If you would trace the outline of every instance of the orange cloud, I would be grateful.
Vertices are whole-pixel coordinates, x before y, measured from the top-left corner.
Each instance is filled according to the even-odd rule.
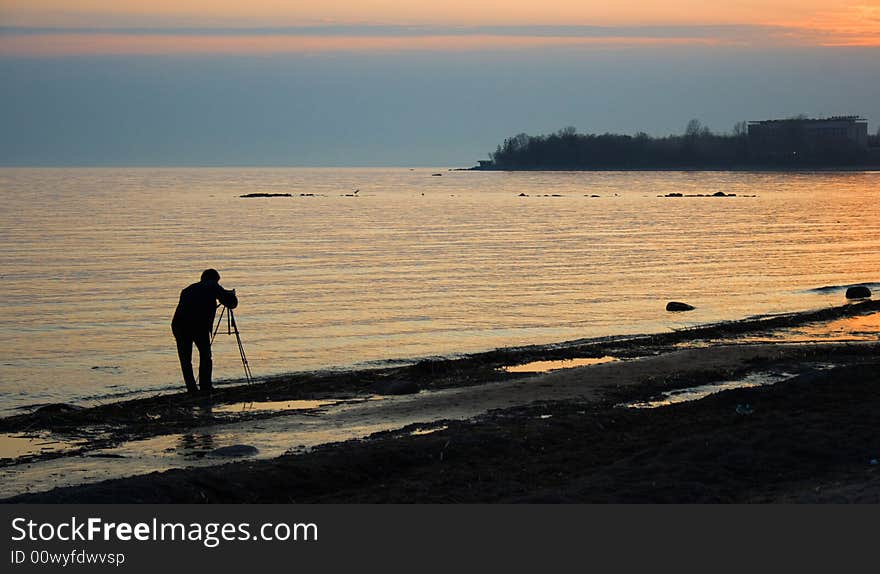
[[[780,21],[782,25],[798,30],[806,37],[811,37],[815,43],[828,46],[880,46],[880,1],[879,3],[851,5],[838,10],[822,11],[800,20]]]
[[[60,34],[0,35],[0,54],[15,56],[156,55],[185,54],[262,54],[340,52],[406,52],[418,51],[441,52],[461,52],[549,47],[657,45],[714,45],[723,43],[713,38],[582,37],[550,36],[466,35],[383,36],[308,36],[286,35],[192,35],[102,34]]]
[[[485,0],[472,6],[472,0],[444,0],[444,10],[427,10],[428,3],[408,3],[399,7],[399,0],[362,0],[356,4],[338,1],[279,3],[275,0],[210,0],[161,0],[121,2],[114,0],[0,0],[0,49],[0,56],[37,56],[127,54],[255,54],[337,52],[467,51],[567,47],[616,47],[645,45],[822,46],[880,46],[880,1],[855,4],[850,0],[740,0],[735,7],[718,7],[700,0],[644,0],[617,5],[587,0],[549,0],[538,5],[532,0]],[[347,22],[362,18],[360,25],[302,26],[304,22],[324,21]],[[242,28],[244,22],[272,22],[273,28]],[[419,22],[413,26],[378,24],[397,20]],[[569,24],[560,26],[545,24],[567,15]],[[596,21],[619,22],[613,26],[595,26]],[[46,28],[29,28],[19,22],[29,22]],[[301,25],[294,28],[277,28],[295,22]],[[222,28],[220,22],[235,23]]]

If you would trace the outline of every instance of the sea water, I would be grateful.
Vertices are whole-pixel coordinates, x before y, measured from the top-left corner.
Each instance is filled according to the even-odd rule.
[[[880,173],[620,172],[471,172],[433,168],[343,169],[180,169],[120,168],[32,169],[0,168],[0,294],[0,416],[30,405],[54,402],[92,403],[182,388],[170,321],[180,291],[210,266],[220,270],[224,287],[236,289],[241,304],[235,314],[247,356],[255,376],[324,368],[366,366],[514,346],[611,335],[654,332],[753,315],[811,309],[844,303],[843,285],[880,281]],[[215,378],[230,380],[243,375],[238,348],[223,326],[214,347]],[[681,300],[697,307],[687,314],[665,312],[668,300]],[[247,193],[290,193],[290,197],[240,198]],[[720,191],[736,197],[660,197],[667,194],[710,195]]]

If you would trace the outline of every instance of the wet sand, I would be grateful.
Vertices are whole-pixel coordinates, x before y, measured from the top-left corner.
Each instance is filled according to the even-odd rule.
[[[815,312],[737,322],[657,335],[502,350],[451,360],[425,361],[414,366],[370,371],[298,374],[220,390],[209,405],[176,394],[87,409],[58,408],[0,420],[0,433],[51,432],[55,436],[79,436],[79,442],[66,451],[43,452],[2,462],[0,470],[18,481],[13,501],[27,502],[444,502],[548,501],[569,502],[839,502],[880,502],[880,432],[880,345],[871,325],[880,307],[875,301]],[[176,433],[218,435],[239,429],[237,437],[258,438],[250,429],[259,426],[266,436],[289,437],[289,449],[227,463],[210,456],[212,443],[193,464],[159,473],[130,472],[135,476],[26,494],[27,469],[87,462],[112,474],[114,468],[137,468],[137,440],[158,440]],[[501,366],[586,357],[606,358],[604,363],[541,373],[506,372]],[[703,398],[654,408],[629,408],[627,404],[666,403],[676,391],[707,387],[717,391]],[[265,401],[321,401],[285,411],[258,407]],[[321,436],[353,439],[326,445]]]

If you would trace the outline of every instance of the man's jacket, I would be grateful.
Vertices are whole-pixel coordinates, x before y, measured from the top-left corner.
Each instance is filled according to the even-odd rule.
[[[226,290],[216,281],[205,280],[192,284],[181,291],[180,299],[172,320],[172,330],[176,332],[189,333],[208,332],[212,330],[218,301],[229,309],[237,308],[238,301],[234,291]]]

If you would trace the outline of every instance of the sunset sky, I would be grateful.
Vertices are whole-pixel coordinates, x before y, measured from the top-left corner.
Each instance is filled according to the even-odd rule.
[[[325,0],[321,2],[272,0],[157,0],[145,1],[95,0],[2,0],[4,24],[11,26],[63,27],[68,26],[152,26],[185,27],[239,26],[243,27],[377,24],[470,26],[481,25],[573,25],[722,24],[782,24],[816,26],[819,21],[836,25],[846,22],[855,25],[873,10],[876,18],[876,3],[868,0],[744,0],[724,3],[710,3],[700,0],[646,0],[612,3],[596,0],[477,0],[410,1],[392,0]]]
[[[880,1],[812,0],[741,1],[722,4],[693,0],[649,0],[616,3],[568,0],[401,1],[163,0],[128,2],[117,0],[0,0],[0,118],[9,128],[0,135],[0,165],[30,164],[467,165],[484,156],[503,138],[518,132],[548,132],[571,124],[586,132],[679,132],[692,116],[723,132],[737,121],[806,113],[810,115],[863,114],[874,131],[880,118]]]

